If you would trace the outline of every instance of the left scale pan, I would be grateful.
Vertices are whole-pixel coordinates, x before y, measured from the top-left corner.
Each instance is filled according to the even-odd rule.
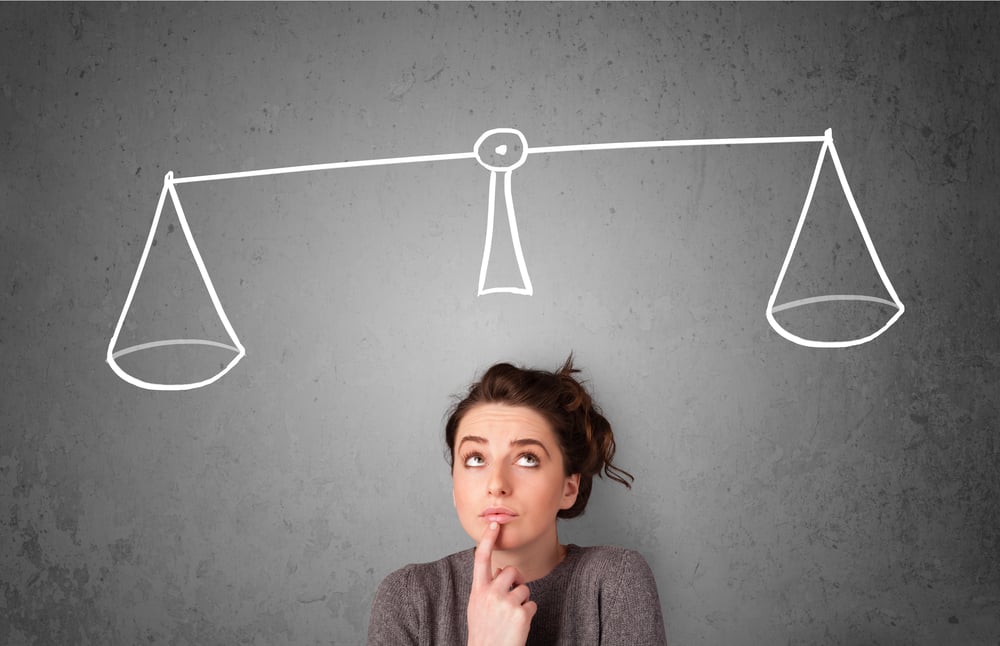
[[[193,236],[178,195],[172,171],[165,176],[152,224],[123,308],[108,346],[106,360],[116,374],[130,384],[149,390],[174,391],[195,389],[215,382],[231,370],[247,354],[224,310]],[[156,260],[163,260],[155,252],[168,196],[190,255],[162,266],[150,260],[151,252]],[[177,280],[179,275],[185,278],[183,286],[162,287],[162,283]],[[179,318],[175,316],[177,296],[181,296]],[[168,379],[166,375],[185,374],[185,379]],[[130,339],[123,342],[123,330]],[[180,334],[169,334],[170,330],[178,330]],[[183,311],[186,305],[195,311]],[[171,222],[167,232],[174,231]]]

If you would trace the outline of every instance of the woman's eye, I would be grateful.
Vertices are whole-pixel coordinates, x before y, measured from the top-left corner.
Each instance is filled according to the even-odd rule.
[[[483,466],[485,462],[484,458],[480,455],[471,455],[466,457],[464,462],[465,466],[470,467],[476,467]]]
[[[518,458],[517,463],[519,466],[532,467],[538,466],[539,462],[538,458],[532,454],[528,453],[522,455]]]

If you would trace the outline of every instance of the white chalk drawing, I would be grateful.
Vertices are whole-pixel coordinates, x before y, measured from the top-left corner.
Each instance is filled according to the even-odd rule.
[[[886,274],[850,189],[829,129],[821,136],[767,137],[667,140],[566,145],[529,148],[523,132],[512,128],[495,128],[482,133],[471,152],[411,156],[305,165],[177,178],[172,171],[166,174],[149,235],[122,311],[107,350],[107,363],[126,382],[145,389],[171,391],[194,389],[213,383],[230,371],[246,354],[222,306],[191,233],[176,190],[179,184],[340,169],[473,159],[490,172],[486,236],[478,284],[478,296],[500,293],[532,296],[533,290],[523,253],[515,214],[512,186],[513,171],[523,165],[529,155],[610,150],[801,143],[821,143],[821,149],[808,192],[787,253],[768,301],[765,314],[770,325],[782,337],[798,345],[817,348],[841,348],[863,344],[881,335],[902,315],[905,309]],[[169,193],[187,242],[218,316],[230,338],[231,344],[201,339],[171,339],[139,344],[115,350],[157,230],[165,200]],[[843,191],[868,253],[891,300],[869,295],[845,294],[826,295],[800,299],[780,304],[775,303],[800,236],[826,154],[832,159]],[[861,338],[837,341],[821,341],[804,338],[787,330],[776,321],[774,313],[816,303],[834,301],[868,301],[897,308],[891,318],[878,330]],[[130,375],[116,362],[120,356],[169,345],[207,345],[233,351],[236,355],[211,378],[189,383],[173,384],[152,383]],[[500,181],[503,189],[503,203],[521,281],[520,285],[486,287],[490,264]],[[505,158],[511,153],[514,160],[490,161],[495,156]],[[490,142],[505,137],[514,144]]]
[[[215,382],[232,369],[246,355],[246,350],[240,342],[223,308],[193,237],[174,185],[175,181],[172,171],[166,174],[151,228],[121,314],[108,347],[107,361],[116,374],[130,384],[146,389],[168,391],[187,390],[201,387]],[[155,238],[165,201],[168,193],[170,197],[187,243],[220,321],[231,339],[232,345],[210,340],[198,339],[169,339],[134,345],[115,351],[115,347],[133,300]],[[137,352],[171,345],[200,345],[217,347],[233,351],[235,355],[225,367],[210,378],[192,383],[176,384],[153,383],[135,377],[124,370],[117,361],[118,357]]]
[[[512,171],[522,165],[527,158],[528,148],[524,134],[517,130],[508,128],[499,128],[486,131],[477,141],[474,148],[477,161],[490,172],[489,197],[487,215],[487,226],[485,244],[477,291],[480,296],[493,293],[510,293],[524,295],[533,295],[533,290],[524,259],[516,222],[512,193]],[[489,288],[485,287],[492,249],[496,207],[497,179],[497,172],[503,173],[504,206],[506,211],[517,264],[522,282],[521,286],[505,286]],[[485,161],[481,154],[481,148],[491,136],[509,134],[517,137],[520,143],[520,154],[514,162],[503,166],[491,164]],[[504,156],[510,151],[508,144],[501,144],[492,149],[497,155]]]
[[[780,335],[788,340],[803,346],[821,348],[842,348],[863,344],[879,336],[901,317],[905,309],[889,279],[880,260],[852,193],[834,144],[831,129],[827,129],[803,207],[790,244],[766,308],[766,317],[772,328]],[[790,262],[793,256],[808,213],[826,154],[829,154],[834,164],[840,184],[868,253],[882,283],[892,300],[867,295],[841,294],[810,297],[775,305],[775,301],[782,285]],[[868,301],[896,307],[896,311],[881,328],[866,336],[856,339],[837,341],[822,341],[807,339],[792,333],[779,324],[774,317],[774,313],[815,303],[837,301]]]

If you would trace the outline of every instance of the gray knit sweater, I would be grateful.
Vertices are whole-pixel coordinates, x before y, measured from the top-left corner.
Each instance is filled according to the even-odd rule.
[[[636,551],[607,546],[584,548],[569,544],[565,559],[545,577],[528,583],[530,598],[538,604],[538,610],[532,621],[527,645],[583,646],[588,645],[642,646],[666,644],[665,631],[654,577],[644,558]],[[371,614],[368,635],[368,646],[403,646],[408,645],[465,646],[467,642],[467,604],[471,589],[474,549],[469,549],[430,563],[409,565],[392,573],[383,580],[376,593]]]

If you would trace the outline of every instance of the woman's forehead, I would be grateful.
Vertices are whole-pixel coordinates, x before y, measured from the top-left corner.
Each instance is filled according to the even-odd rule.
[[[540,413],[528,407],[489,403],[477,405],[466,412],[459,424],[457,433],[459,441],[465,435],[476,435],[489,439],[489,435],[503,435],[516,434],[533,437],[537,439],[554,441],[554,436],[550,424]]]

